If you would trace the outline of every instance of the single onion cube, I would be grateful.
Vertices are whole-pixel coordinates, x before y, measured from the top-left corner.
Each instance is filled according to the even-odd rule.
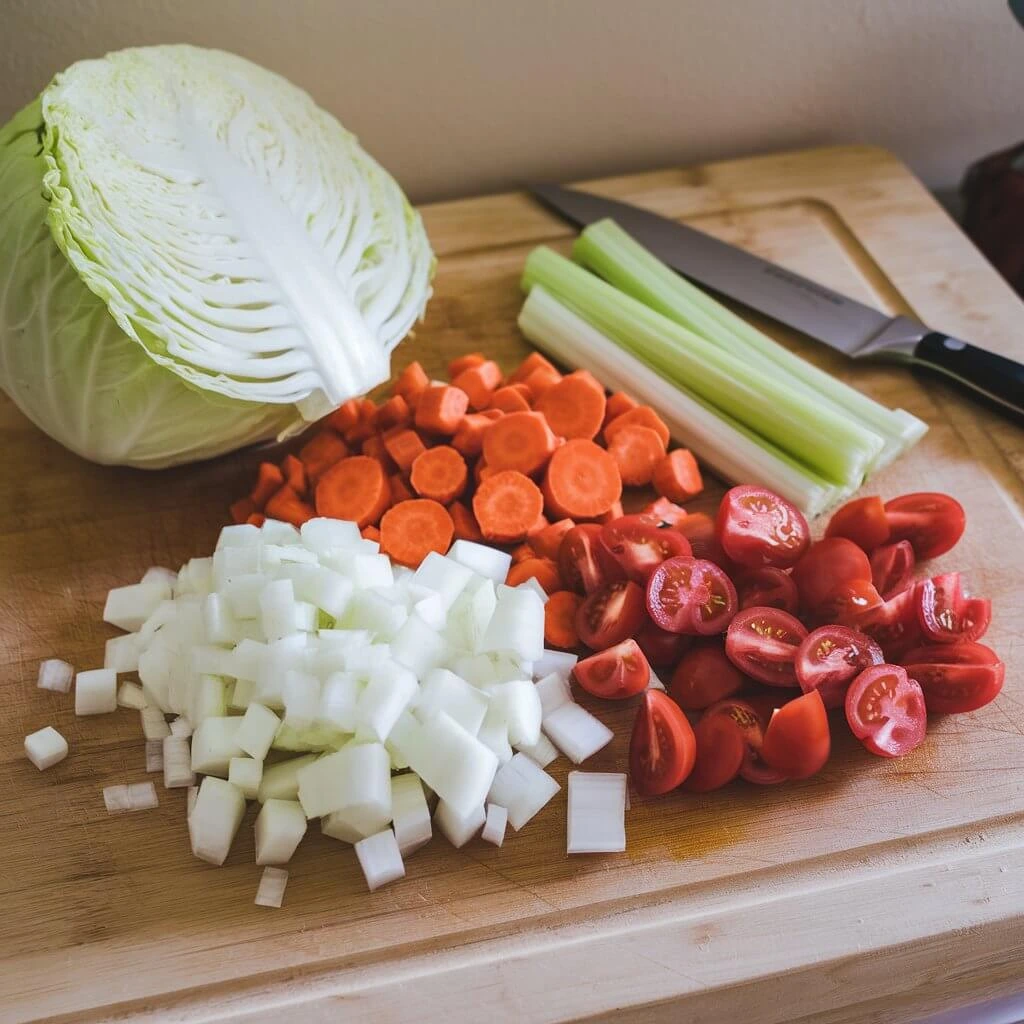
[[[511,652],[523,661],[537,661],[543,654],[544,620],[544,605],[533,591],[517,588],[499,587],[496,606],[481,646],[484,651]]]
[[[157,583],[164,584],[173,590],[177,582],[178,575],[175,571],[165,567],[157,566],[152,566],[146,570],[140,581],[142,584]]]
[[[271,799],[297,800],[298,792],[298,774],[303,768],[316,762],[318,758],[316,754],[305,754],[298,757],[276,763],[270,766],[265,766],[257,798],[262,804]]]
[[[355,733],[357,725],[357,706],[365,684],[356,677],[354,673],[345,671],[336,671],[329,674],[321,690],[320,702],[317,714],[318,723],[344,733]]]
[[[252,758],[262,761],[266,758],[274,738],[281,723],[279,717],[272,711],[259,703],[249,703],[235,737],[235,742],[240,749]]]
[[[370,891],[405,876],[405,869],[401,854],[393,831],[388,828],[355,843],[355,852]]]
[[[75,714],[81,716],[103,714],[117,711],[117,674],[111,669],[97,669],[78,673],[75,679]]]
[[[343,810],[350,816],[357,828],[360,820],[375,819],[382,814],[389,821],[391,814],[390,757],[381,743],[351,744],[300,769],[298,773],[298,797],[307,817],[319,817]]]
[[[62,761],[67,756],[69,748],[66,739],[53,727],[47,726],[26,736],[24,742],[25,754],[38,770],[43,771]]]
[[[534,673],[536,678],[540,679],[552,673],[557,673],[567,679],[578,660],[578,656],[567,652],[549,649],[545,648],[540,659],[534,663]]]
[[[231,759],[245,755],[237,743],[237,735],[243,719],[237,717],[211,717],[204,720],[195,731],[191,739],[191,768],[193,772],[205,775],[227,776]]]
[[[626,847],[624,816],[626,804],[627,780],[624,773],[597,773],[573,771],[568,776],[567,854],[622,852]]]
[[[190,746],[188,737],[178,736],[173,734],[160,741],[147,741],[147,749],[150,742],[160,742],[162,746],[162,764],[165,788],[184,788],[194,786],[195,776],[191,768]]]
[[[162,772],[164,768],[163,753],[163,740],[147,740],[145,744],[145,769],[147,773]]]
[[[525,754],[519,753],[498,770],[488,795],[488,801],[504,806],[508,812],[508,822],[517,832],[553,798],[560,788],[558,783]]]
[[[318,554],[325,554],[332,551],[358,547],[362,538],[357,524],[353,522],[323,517],[316,517],[304,523],[300,529],[301,541],[306,548]]]
[[[268,799],[263,805],[254,823],[256,856],[256,864],[261,865],[286,863],[291,858],[305,834],[307,829],[307,820],[299,802],[295,800]]]
[[[542,705],[534,684],[529,680],[521,679],[498,684],[491,689],[491,703],[499,708],[507,724],[509,742],[514,746],[518,747],[523,745],[532,746],[539,742],[541,734]]]
[[[507,809],[495,803],[488,803],[486,810],[486,818],[481,837],[485,841],[498,847],[502,846],[507,826]]]
[[[541,733],[537,743],[531,746],[519,745],[517,750],[531,758],[540,768],[545,768],[558,757],[558,752],[547,736]]]
[[[440,595],[447,611],[451,607],[473,577],[473,570],[455,559],[435,552],[429,552],[411,578],[414,584]]]
[[[360,741],[376,741],[380,743],[386,740],[402,712],[412,703],[419,689],[416,676],[409,669],[393,662],[381,665],[372,672],[368,683],[360,695],[356,709],[356,738]]]
[[[508,739],[508,726],[501,709],[494,705],[490,706],[477,735],[476,739],[494,753],[500,766],[506,763],[513,757],[513,751]]]
[[[536,690],[541,703],[542,721],[546,721],[549,715],[565,704],[574,702],[567,676],[555,671],[546,675],[535,684]]]
[[[485,823],[486,816],[483,804],[473,808],[464,815],[442,799],[438,803],[434,818],[439,830],[455,848],[460,848],[473,838]]]
[[[105,644],[104,668],[120,673],[134,672],[138,670],[139,658],[145,639],[138,634],[131,633],[108,639]]]
[[[68,693],[71,688],[72,681],[74,677],[74,668],[67,662],[57,659],[47,659],[40,663],[37,686],[41,689],[48,690],[53,692]]]
[[[266,867],[262,875],[254,901],[255,905],[273,908],[281,908],[288,879],[288,871],[272,867]]]
[[[391,644],[391,656],[398,663],[406,667],[418,678],[424,676],[431,670],[439,666],[445,658],[447,646],[441,634],[431,628],[416,614],[411,614],[394,635]]]
[[[420,721],[425,721],[440,711],[445,711],[455,721],[472,734],[476,735],[488,710],[488,696],[449,670],[438,668],[429,672],[424,679],[414,711]]]
[[[123,681],[117,692],[117,706],[141,710],[148,705],[142,687],[132,681]]]
[[[129,807],[131,811],[155,808],[159,803],[155,787],[152,782],[130,784],[127,786]]]
[[[262,778],[263,762],[249,757],[232,757],[229,762],[228,781],[239,788],[247,800],[256,798]]]
[[[113,589],[108,592],[103,614],[103,621],[130,632],[138,631],[160,603],[171,598],[171,588],[165,581],[141,583]]]
[[[183,716],[179,716],[172,721],[169,726],[172,736],[189,739],[193,732],[193,728],[190,721]]]
[[[245,798],[239,789],[223,779],[209,776],[203,779],[195,805],[188,820],[192,851],[196,857],[219,866],[224,863],[245,811]]]
[[[481,544],[460,539],[453,543],[448,553],[447,558],[461,564],[479,575],[490,579],[496,583],[503,583],[507,576],[511,563],[511,557],[507,552]]]
[[[558,708],[545,718],[543,724],[544,731],[558,749],[567,755],[574,764],[579,764],[607,745],[613,737],[612,731],[577,703],[567,703]]]
[[[432,833],[430,812],[420,779],[412,772],[391,777],[393,831],[402,857],[406,858],[430,840]]]

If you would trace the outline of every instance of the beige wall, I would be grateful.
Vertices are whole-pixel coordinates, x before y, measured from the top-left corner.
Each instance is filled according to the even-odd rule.
[[[53,73],[75,60],[130,45],[182,40],[230,49],[285,74],[307,89],[361,137],[365,145],[421,200],[494,190],[533,178],[572,178],[832,141],[866,141],[888,146],[904,158],[934,187],[953,186],[972,157],[1024,136],[1024,35],[1001,0],[506,0],[380,0],[376,3],[339,0],[0,0],[0,121],[34,96]]]

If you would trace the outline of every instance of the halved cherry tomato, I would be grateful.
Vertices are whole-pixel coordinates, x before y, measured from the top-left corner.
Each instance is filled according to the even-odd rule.
[[[846,717],[852,731],[869,751],[879,756],[894,758],[905,755],[920,745],[924,738],[926,729],[926,708],[922,687],[901,667],[889,664],[869,667],[855,679],[847,693],[845,705]]]
[[[685,537],[690,544],[693,556],[715,563],[731,575],[736,567],[725,553],[719,541],[714,519],[704,513],[691,513],[683,519],[675,524],[671,528]]]
[[[821,769],[827,761],[830,751],[830,734],[827,714],[820,692],[813,690],[789,702],[774,712],[765,731],[760,755],[766,764],[789,778],[800,779],[807,778]]]
[[[791,576],[783,570],[775,567],[766,566],[747,570],[734,577],[740,610],[752,607],[775,607],[794,615],[798,608],[798,594],[796,585]]]
[[[605,584],[585,597],[576,614],[576,628],[581,641],[594,650],[602,651],[621,642],[634,635],[645,619],[644,590],[635,583],[621,580]]]
[[[879,496],[869,496],[846,503],[834,513],[825,532],[825,537],[843,537],[852,541],[868,553],[883,544],[889,539],[890,531],[884,504]]]
[[[815,616],[819,622],[827,624],[836,623],[844,625],[857,622],[868,612],[882,605],[884,601],[871,582],[864,580],[851,580],[837,586],[819,605]]]
[[[806,693],[817,690],[826,708],[838,708],[843,706],[848,685],[867,667],[885,662],[883,652],[875,641],[863,633],[840,625],[826,625],[811,632],[802,642],[796,654],[795,663],[796,676],[802,690]]]
[[[798,590],[802,607],[811,612],[816,612],[823,603],[839,586],[852,580],[871,581],[871,567],[868,557],[861,548],[848,539],[840,537],[831,537],[812,544],[793,569],[793,578]]]
[[[732,488],[725,494],[719,507],[716,523],[718,538],[727,556],[735,562],[746,567],[772,566],[784,568],[794,565],[810,544],[810,531],[805,517],[794,505],[765,488],[747,485]]]
[[[733,618],[726,637],[725,650],[730,661],[743,673],[769,685],[786,687],[797,686],[794,661],[798,648],[807,635],[807,630],[796,618],[776,608],[752,608],[740,612]]]
[[[955,572],[936,576],[923,582],[917,587],[918,617],[926,640],[942,643],[950,643],[962,640],[976,641],[986,633],[991,620],[991,602],[987,599],[965,597],[962,592],[960,573]]]
[[[589,594],[608,582],[608,578],[598,558],[597,550],[601,527],[597,524],[580,524],[567,531],[560,544],[558,556],[559,570],[566,587],[579,593]]]
[[[1005,665],[990,647],[970,641],[962,641],[952,644],[931,644],[914,649],[904,656],[902,663],[910,677],[917,680],[924,694],[925,703],[929,713],[948,714],[971,712],[989,703],[1000,693],[1005,677]]]
[[[703,716],[694,728],[696,747],[696,756],[693,769],[682,785],[687,792],[702,793],[720,788],[734,779],[739,773],[746,751],[744,736],[737,724],[730,716],[723,714]]]
[[[681,659],[672,676],[668,689],[670,695],[684,710],[701,710],[738,692],[743,686],[744,678],[741,672],[729,661],[719,641],[705,641],[690,649]]]
[[[884,503],[892,541],[909,540],[919,561],[936,557],[952,549],[963,534],[966,520],[964,509],[955,499],[943,493],[921,492],[901,496]]]
[[[638,645],[650,664],[657,666],[674,665],[685,653],[692,642],[692,637],[684,634],[678,634],[664,630],[647,618],[634,637]]]
[[[765,763],[761,756],[766,720],[750,702],[736,698],[729,698],[709,707],[706,711],[701,721],[719,716],[726,717],[738,727],[744,742],[744,754],[739,773],[746,781],[762,785],[775,784],[785,781],[787,777]]]
[[[899,661],[902,654],[921,641],[921,630],[918,617],[917,585],[894,596],[880,605],[871,608],[848,624],[873,638],[881,647],[889,661]]]
[[[618,644],[578,661],[573,670],[573,676],[582,689],[595,696],[607,699],[625,699],[645,690],[650,680],[650,666],[634,639],[627,639]]]
[[[631,735],[629,751],[630,779],[635,790],[642,795],[658,795],[668,792],[681,784],[693,769],[696,753],[696,743],[692,727],[682,710],[663,691],[647,690],[637,714]]]
[[[667,560],[657,567],[648,580],[647,589],[647,608],[652,619],[659,627],[673,632],[710,635],[724,631],[737,609],[737,597],[732,582],[721,568],[709,561],[686,556],[678,556]]]
[[[617,518],[602,526],[599,537],[598,555],[609,579],[623,576],[638,583],[644,584],[656,567],[668,558],[692,553],[689,542],[678,532],[653,526],[643,515],[630,515]]]
[[[908,540],[902,540],[897,542],[883,545],[875,550],[870,557],[873,585],[885,601],[906,589],[911,584],[916,561],[913,548]]]

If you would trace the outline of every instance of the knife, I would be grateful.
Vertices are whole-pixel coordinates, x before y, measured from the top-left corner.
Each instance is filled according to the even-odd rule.
[[[931,328],[907,316],[890,316],[698,230],[630,204],[555,185],[532,186],[531,193],[554,212],[580,227],[608,217],[674,270],[696,282],[854,358],[869,357],[890,359],[940,372],[1005,409],[1024,416],[1024,365]]]

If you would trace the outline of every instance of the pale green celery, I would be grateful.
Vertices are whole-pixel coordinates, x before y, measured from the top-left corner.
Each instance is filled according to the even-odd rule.
[[[883,437],[886,443],[873,468],[880,468],[917,442],[927,430],[927,425],[904,410],[889,409],[786,349],[664,264],[613,221],[606,219],[587,226],[574,244],[572,257],[619,289],[708,340],[742,358],[785,387],[799,390],[840,413],[851,417]]]
[[[745,425],[833,483],[856,489],[884,446],[884,438],[796,389],[765,375],[745,361],[662,315],[553,251],[541,246],[528,256],[523,278],[524,290],[538,283],[593,325],[676,384],[684,387]]]
[[[715,408],[699,396],[649,367],[538,285],[531,289],[517,321],[525,337],[558,361],[569,366],[591,370],[607,387],[628,392],[657,410],[678,442],[689,446],[703,463],[732,483],[759,483],[793,502],[809,516],[815,516],[853,492],[853,487],[838,488],[739,422]]]

